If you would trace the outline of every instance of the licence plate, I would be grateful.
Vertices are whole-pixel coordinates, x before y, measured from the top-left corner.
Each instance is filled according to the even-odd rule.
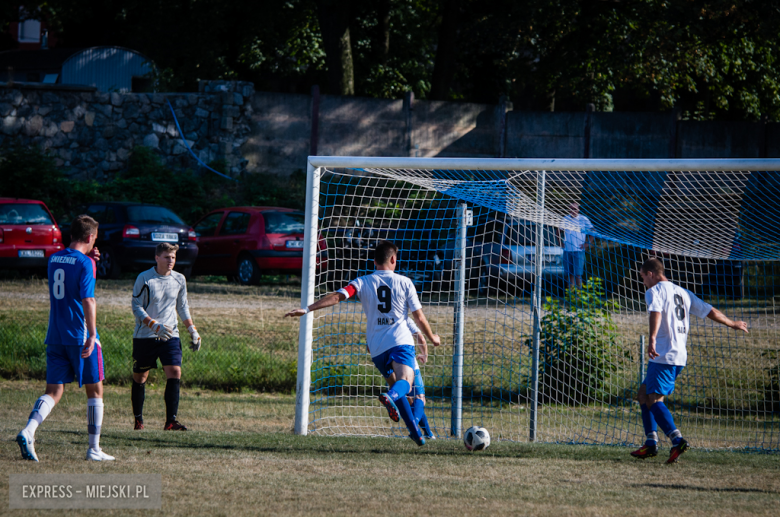
[[[161,242],[178,242],[178,234],[174,233],[152,233],[152,241]]]
[[[287,248],[296,249],[303,249],[304,245],[304,241],[299,241],[295,240],[297,241],[286,241],[286,246]]]
[[[19,250],[17,255],[21,258],[44,258],[44,250]]]

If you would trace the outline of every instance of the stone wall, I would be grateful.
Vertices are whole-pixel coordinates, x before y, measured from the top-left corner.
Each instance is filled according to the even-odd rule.
[[[106,179],[126,167],[133,148],[141,145],[157,149],[164,160],[174,167],[201,167],[185,146],[185,141],[202,162],[225,160],[230,174],[262,172],[286,175],[305,168],[308,155],[564,158],[725,158],[780,157],[780,123],[678,121],[677,113],[561,113],[512,111],[511,104],[502,98],[497,105],[418,101],[409,93],[402,101],[321,95],[315,86],[311,95],[255,92],[251,83],[226,81],[203,81],[197,94],[137,94],[103,93],[91,88],[61,85],[0,84],[0,147],[14,142],[46,148],[56,157],[57,163],[82,178]],[[184,134],[180,136],[167,102],[172,104]]]
[[[247,163],[239,149],[249,135],[254,89],[251,83],[220,81],[202,82],[200,92],[185,94],[125,94],[100,92],[93,88],[62,85],[0,84],[0,147],[15,144],[39,146],[54,155],[58,165],[70,170],[75,177],[102,180],[125,168],[135,146],[144,146],[157,149],[164,160],[173,166],[198,167],[197,162],[188,151],[184,141],[204,163],[224,159],[231,174],[236,175],[245,169]],[[168,101],[173,108],[183,133],[179,134]]]

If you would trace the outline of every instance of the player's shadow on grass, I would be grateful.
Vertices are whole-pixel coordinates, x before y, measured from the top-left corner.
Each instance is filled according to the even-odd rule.
[[[711,487],[713,488],[703,487],[699,487],[687,485],[669,484],[654,484],[648,483],[646,484],[634,484],[634,488],[654,488],[703,492],[723,492],[746,493],[779,494],[780,492],[770,490],[747,488],[741,488],[735,487],[729,488]]]
[[[118,445],[130,446],[142,449],[153,447],[163,447],[167,448],[257,452],[298,453],[327,455],[336,453],[341,454],[413,455],[425,455],[463,457],[474,454],[463,449],[459,441],[446,441],[453,447],[444,448],[439,447],[421,448],[404,446],[402,440],[396,439],[385,441],[386,447],[380,447],[375,443],[362,446],[364,443],[347,442],[339,443],[335,440],[324,441],[298,438],[281,434],[279,439],[264,439],[273,443],[247,443],[252,437],[228,442],[217,439],[212,441],[202,435],[182,433],[168,436],[153,436],[148,433],[134,433],[130,435],[107,433],[102,437],[118,441]],[[529,451],[519,451],[515,449],[502,450],[499,448],[479,454],[480,456],[498,458],[502,457],[513,458],[529,456]],[[261,437],[270,435],[257,435]]]

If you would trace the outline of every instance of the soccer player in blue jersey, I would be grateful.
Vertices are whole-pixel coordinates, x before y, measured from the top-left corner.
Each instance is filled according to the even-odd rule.
[[[410,437],[419,445],[425,445],[425,440],[406,396],[410,391],[414,381],[415,354],[414,341],[407,322],[407,315],[410,311],[416,323],[435,346],[440,346],[440,338],[432,332],[421,306],[413,283],[407,278],[394,273],[397,263],[397,247],[389,241],[381,241],[375,249],[375,263],[376,271],[372,274],[356,278],[344,288],[327,295],[308,307],[288,312],[285,316],[299,317],[310,312],[335,305],[353,296],[358,296],[367,319],[367,344],[374,363],[386,380],[393,373],[396,381],[388,391],[379,395],[379,400],[386,408],[391,419],[398,423],[400,414],[410,432]]]
[[[92,257],[97,255],[93,250],[99,224],[89,216],[81,215],[74,220],[71,227],[71,243],[69,247],[50,256],[48,270],[50,302],[50,316],[48,330],[45,342],[47,366],[45,394],[37,400],[31,413],[27,425],[16,437],[24,460],[39,461],[34,446],[36,430],[60,399],[64,391],[64,384],[78,380],[80,387],[85,385],[87,397],[87,413],[89,444],[86,459],[93,461],[110,461],[116,459],[101,450],[99,442],[103,416],[103,388],[104,370],[101,346],[96,329],[96,310],[95,291],[96,268]]]
[[[664,398],[674,391],[675,381],[687,363],[686,344],[690,321],[690,314],[709,319],[734,329],[749,332],[745,321],[732,321],[719,311],[698,298],[692,293],[668,281],[664,274],[664,266],[658,258],[651,258],[644,262],[640,270],[641,277],[646,288],[646,301],[649,318],[649,343],[648,350],[649,362],[646,377],[640,387],[638,395],[646,438],[645,445],[630,454],[640,460],[656,456],[658,452],[658,425],[672,442],[672,446],[667,464],[674,463],[690,446],[676,427],[670,412],[664,403]]]

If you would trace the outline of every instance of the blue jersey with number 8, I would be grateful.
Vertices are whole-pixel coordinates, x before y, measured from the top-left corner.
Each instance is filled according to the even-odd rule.
[[[89,337],[86,324],[82,299],[87,298],[94,298],[96,272],[94,261],[79,251],[67,248],[50,257],[48,265],[49,292],[50,298],[50,314],[48,330],[45,342],[48,345],[64,345],[83,346]]]

